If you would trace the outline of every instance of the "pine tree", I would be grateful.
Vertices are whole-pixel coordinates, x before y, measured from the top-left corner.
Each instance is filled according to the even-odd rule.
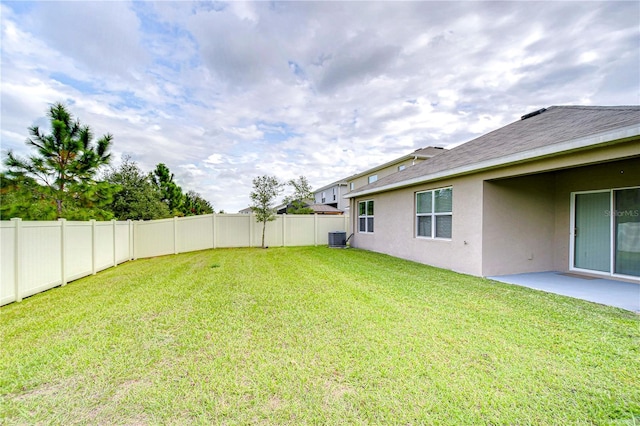
[[[96,182],[94,178],[101,167],[108,164],[110,160],[109,149],[113,140],[112,135],[106,134],[94,144],[92,140],[93,134],[89,126],[83,125],[72,115],[62,103],[55,103],[48,111],[51,127],[51,134],[44,134],[37,125],[28,129],[31,137],[26,140],[27,145],[35,149],[35,153],[25,158],[18,157],[10,150],[4,163],[7,168],[6,176],[17,185],[30,185],[43,197],[55,203],[56,218],[66,217],[71,219],[90,218],[108,219],[110,214],[101,208],[110,201],[113,194],[113,186],[100,182]]]

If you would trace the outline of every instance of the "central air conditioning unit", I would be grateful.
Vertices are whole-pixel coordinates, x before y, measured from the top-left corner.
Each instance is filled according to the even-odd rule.
[[[329,247],[338,248],[345,248],[346,246],[346,232],[338,231],[340,232],[329,232],[328,235],[328,239]]]

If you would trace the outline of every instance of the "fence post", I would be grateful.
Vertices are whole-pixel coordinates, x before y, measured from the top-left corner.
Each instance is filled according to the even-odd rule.
[[[253,242],[254,226],[254,222],[255,220],[254,215],[252,212],[249,217],[249,222],[250,220],[249,227],[249,247],[253,247]]]
[[[178,219],[175,215],[173,218],[173,234],[174,250],[174,254],[178,254],[178,244],[177,240],[178,236],[177,225],[177,219]]]
[[[136,254],[137,248],[137,238],[139,223],[143,221],[142,220],[138,220],[138,221],[133,222],[133,236],[132,240],[133,252],[133,260],[137,260],[137,252]]]
[[[215,249],[216,247],[216,216],[217,218],[215,211],[212,215],[212,248]]]
[[[91,227],[92,255],[92,275],[96,275],[96,252],[97,248],[96,239],[96,223],[95,219],[91,219],[90,222]]]
[[[22,299],[21,294],[21,276],[20,272],[21,268],[21,257],[20,253],[21,249],[21,238],[22,218],[13,218],[10,220],[14,222],[14,251],[15,249],[14,258],[14,286],[15,298],[16,302],[21,302]]]
[[[133,260],[133,222],[129,219],[127,220],[128,226],[128,230],[127,228],[128,234],[128,259],[129,261]]]
[[[118,265],[117,258],[116,245],[117,241],[116,232],[116,220],[112,218],[112,227],[113,247],[113,267],[115,267]]]
[[[317,246],[318,244],[318,214],[316,213],[314,213],[314,246]]]
[[[286,247],[286,221],[287,215],[286,213],[282,215],[282,246],[285,247]]]
[[[61,237],[60,239],[61,243],[60,245],[61,267],[61,285],[64,286],[67,284],[66,278],[65,265],[65,253],[66,231],[66,219],[60,217],[58,220],[60,224],[60,228],[61,232],[60,233]]]

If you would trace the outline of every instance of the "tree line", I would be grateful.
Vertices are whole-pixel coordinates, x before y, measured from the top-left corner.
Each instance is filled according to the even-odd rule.
[[[5,220],[16,217],[26,220],[55,220],[61,218],[72,220],[128,220],[146,220],[214,213],[212,205],[195,191],[184,192],[176,183],[173,174],[165,164],[159,163],[152,172],[146,173],[129,157],[124,157],[120,167],[112,167],[110,150],[113,140],[112,134],[106,134],[96,141],[90,127],[75,119],[64,104],[56,103],[50,107],[47,114],[51,125],[51,133],[43,133],[38,126],[30,127],[26,143],[33,151],[27,157],[20,157],[9,151],[3,162],[6,170],[0,174],[0,219]]]

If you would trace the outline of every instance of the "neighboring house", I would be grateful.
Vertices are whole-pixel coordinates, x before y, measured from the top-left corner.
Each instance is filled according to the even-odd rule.
[[[419,148],[411,153],[344,179],[329,184],[323,187],[318,189],[314,192],[315,202],[319,204],[324,204],[332,206],[344,211],[349,211],[349,202],[344,196],[349,192],[373,182],[381,178],[405,169],[441,153],[446,149],[435,147]]]
[[[311,204],[307,206],[313,210],[314,214],[325,215],[342,215],[344,212],[341,210],[329,205],[325,204]]]
[[[310,199],[309,202],[304,205],[310,208],[314,211],[310,214],[333,215],[342,215],[344,212],[332,206],[324,204],[314,203]],[[275,208],[277,214],[286,214],[289,206],[284,204],[277,205]],[[252,214],[252,210],[250,206],[246,208],[241,210],[240,209],[239,214]]]
[[[353,246],[478,276],[485,276],[544,271],[578,272],[640,282],[640,106],[621,106],[613,107],[553,106],[524,116],[520,120],[456,147],[399,173],[390,175],[349,193],[355,234],[351,241]]]
[[[340,180],[327,185],[318,189],[314,193],[315,203],[327,205],[343,211],[349,208],[349,202],[344,197],[348,191],[347,186],[347,182],[344,180]]]
[[[421,162],[429,159],[446,151],[443,147],[427,147],[418,149],[411,153],[370,169],[347,178],[346,181],[349,191],[353,191],[366,185],[374,183],[378,180],[390,175],[404,170]]]
[[[343,211],[329,205],[313,203],[312,199],[304,203],[304,207],[309,208],[313,211],[310,214],[335,215],[342,215]],[[291,205],[282,204],[276,207],[276,214],[287,214],[287,210]]]

